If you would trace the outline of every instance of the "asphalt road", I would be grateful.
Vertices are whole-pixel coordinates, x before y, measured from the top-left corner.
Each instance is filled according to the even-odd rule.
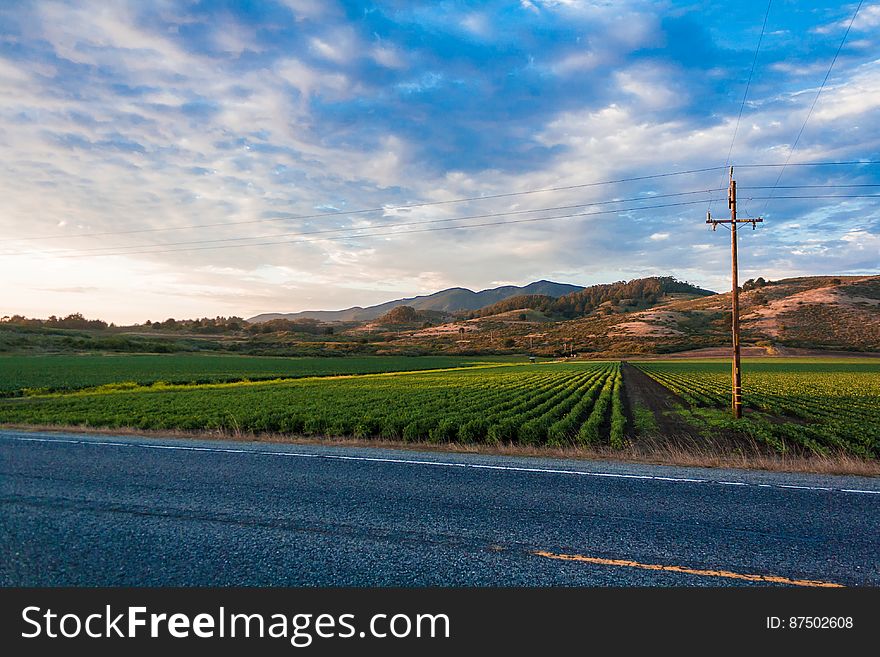
[[[481,456],[371,449],[0,431],[0,585],[367,585],[708,586],[824,583],[880,585],[880,480],[864,478],[795,475],[543,459]]]

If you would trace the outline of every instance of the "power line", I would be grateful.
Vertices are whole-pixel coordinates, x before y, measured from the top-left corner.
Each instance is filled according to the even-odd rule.
[[[854,165],[876,165],[880,164],[880,160],[851,160],[849,161],[825,161],[815,162],[793,163],[786,162],[784,163],[767,163],[745,164],[738,164],[737,168],[758,168],[789,167],[835,166]]]
[[[777,185],[754,186],[756,185],[739,187],[740,190],[749,189],[801,189],[824,188],[855,188],[880,187],[880,183],[859,183],[855,184],[841,183],[833,184],[812,184],[775,186]]]
[[[727,156],[725,168],[729,166],[733,147],[735,142],[751,83],[755,69],[757,60],[761,45],[764,36],[772,0],[769,0],[766,9],[759,37],[755,51],[751,68],[748,78],[741,105],[739,111],[733,135]]]
[[[297,215],[291,214],[279,217],[233,222],[218,222],[207,224],[202,224],[71,234],[60,234],[44,236],[32,236],[2,239],[0,243],[58,239],[97,237],[152,233],[265,223],[298,219],[315,219],[327,217],[357,215],[385,211],[403,210],[422,207],[487,200],[548,192],[585,188],[606,185],[647,180],[714,171],[724,167],[716,166],[669,172],[572,185],[470,197],[393,206],[392,205],[356,210]],[[853,160],[849,161],[829,161],[794,163],[758,163],[738,165],[738,168],[757,168],[792,167],[878,165],[880,160]]]
[[[145,245],[96,247],[76,250],[81,253],[90,253],[104,251],[118,251],[122,249],[141,249],[145,248],[190,245],[194,245],[299,236],[345,232],[375,228],[384,228],[419,225],[508,216],[547,212],[636,201],[650,201],[661,198],[668,198],[723,191],[723,188],[716,188],[654,195],[649,197],[634,197],[569,205],[471,215],[439,219],[391,223],[378,226],[349,227],[302,232],[242,237],[221,238],[208,240],[195,240]],[[70,253],[69,249],[40,250],[39,254]],[[15,252],[0,253],[0,254],[1,255],[19,255]]]
[[[657,195],[650,197],[635,197],[563,206],[546,207],[527,210],[511,211],[407,222],[398,222],[375,226],[351,227],[244,237],[221,238],[208,240],[196,240],[145,245],[141,245],[98,247],[76,250],[76,254],[119,255],[170,252],[192,250],[188,249],[158,250],[165,247],[214,244],[286,237],[297,237],[341,233],[352,233],[357,231],[415,226],[507,216],[515,216],[585,207],[591,207],[625,202],[642,201],[722,191],[720,188]],[[880,194],[817,194],[813,195],[789,195],[772,197],[780,200],[793,199],[827,199],[880,198]],[[37,251],[0,253],[0,256],[39,255],[62,253],[69,254],[71,249],[54,249]],[[880,184],[857,184],[853,185],[808,185],[779,187],[792,189],[807,188],[850,187],[880,187]],[[654,205],[606,211],[610,212],[622,212],[645,208],[664,207]],[[771,189],[771,186],[740,187],[740,191],[749,190]],[[746,200],[763,200],[771,198],[770,196],[749,196]],[[255,246],[276,243],[241,244],[237,246]],[[553,218],[580,216],[580,213],[576,213]],[[361,236],[353,234],[342,238]],[[102,251],[113,252],[105,254],[97,253]]]
[[[793,154],[812,114],[820,96],[828,80],[856,17],[864,1],[860,0],[845,31],[843,36],[822,82],[811,105],[803,123],[791,147],[785,164],[780,170],[775,183],[778,185]],[[766,210],[771,200],[768,199],[761,214],[766,214]],[[771,191],[770,197],[773,198],[773,192]]]
[[[837,194],[835,195],[803,195],[767,196],[755,196],[749,197],[750,200],[779,199],[813,199],[846,198],[880,198],[880,194]]]
[[[260,219],[231,222],[221,222],[170,227],[163,227],[100,232],[69,235],[32,236],[1,241],[26,241],[52,239],[61,239],[143,233],[209,228],[272,222],[296,219],[310,219],[335,216],[342,216],[409,209],[506,198],[542,193],[563,191],[629,182],[633,182],[713,171],[722,168],[717,166],[680,171],[670,172],[570,185],[468,197],[445,200],[386,206],[346,211],[337,211],[304,215],[296,214]]]
[[[460,226],[441,226],[412,230],[342,235],[309,239],[262,242],[251,244],[226,244],[210,246],[197,246],[178,249],[166,249],[116,252],[112,253],[82,253],[58,256],[62,258],[73,258],[174,253],[189,251],[202,251],[260,246],[275,246],[285,244],[300,244],[312,242],[333,241],[389,236],[409,235],[415,233],[424,233],[504,226],[579,217],[589,217],[610,214],[619,214],[664,208],[703,204],[705,199],[694,201],[682,201],[675,203],[666,203],[592,212],[578,212],[547,217],[532,217],[510,221],[496,221]],[[777,199],[853,198],[880,198],[880,194],[857,194],[839,195],[776,196]],[[764,196],[753,196],[748,200],[762,200],[770,197]],[[33,253],[8,254],[11,255],[33,255]],[[435,223],[434,220],[415,224]],[[347,230],[369,230],[368,228]],[[716,198],[716,201],[724,200]]]
[[[725,170],[729,167],[732,152],[738,132],[739,127],[748,95],[762,41],[764,36],[770,9],[772,4],[772,0],[768,0],[768,2],[753,59],[736,122],[725,164]],[[710,201],[707,211],[711,211],[711,203]]]
[[[60,258],[70,258],[120,256],[143,254],[159,254],[181,252],[264,246],[295,244],[314,242],[356,239],[385,236],[394,236],[419,233],[514,225],[569,218],[629,213],[655,209],[686,206],[705,203],[706,199],[699,200],[607,210],[564,214],[546,217],[532,217],[509,221],[487,222],[457,226],[444,226],[402,231],[391,231],[354,235],[346,235],[297,240],[287,240],[248,244],[230,244],[172,249],[132,251],[115,253],[88,254],[84,253],[56,256]],[[22,256],[31,255],[39,255],[39,252],[12,254]]]
[[[140,246],[136,245],[78,249],[73,255],[69,249],[59,249],[44,251],[12,252],[0,253],[0,256],[10,256],[66,254],[58,257],[114,256],[154,254],[256,246],[265,246],[329,240],[339,240],[388,235],[506,225],[566,218],[630,212],[649,209],[673,207],[702,203],[704,200],[623,208],[593,212],[572,213],[547,217],[535,217],[523,220],[481,223],[461,226],[451,226],[422,230],[359,234],[358,231],[404,227],[504,216],[513,216],[581,207],[591,207],[617,203],[719,191],[717,188],[644,197],[639,197],[566,206],[547,207],[530,210],[513,211],[411,222],[401,222],[372,227],[353,227],[259,236],[187,241]],[[880,198],[880,194],[829,194],[821,195],[749,196],[746,200],[763,200],[773,198],[780,200],[793,199],[833,199]],[[166,249],[157,247],[201,245],[283,237],[294,237],[340,233],[348,235],[307,240],[289,240],[215,246],[191,246],[187,248]],[[756,186],[742,189],[767,189],[771,186]],[[825,187],[821,185],[805,185],[801,187]],[[863,185],[873,187],[879,185]]]

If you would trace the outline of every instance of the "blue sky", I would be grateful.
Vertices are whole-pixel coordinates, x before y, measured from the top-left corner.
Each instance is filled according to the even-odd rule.
[[[544,278],[586,284],[667,273],[717,290],[727,287],[729,240],[703,224],[709,199],[727,184],[722,170],[583,188],[585,183],[725,165],[767,2],[349,2],[278,0],[274,2],[5,2],[0,10],[0,272],[5,282],[1,312],[42,316],[78,311],[120,322],[177,317],[346,307],[459,285],[477,289]],[[731,159],[734,165],[785,162],[855,9],[854,4],[773,0]],[[741,214],[765,215],[765,226],[742,237],[741,262],[745,277],[877,273],[880,260],[880,216],[875,199],[762,199],[779,169],[737,167]],[[880,160],[880,3],[864,3],[790,161]],[[878,184],[880,166],[787,168],[780,185]],[[412,232],[414,223],[527,210],[531,213],[429,224],[447,226],[600,211],[605,214],[448,231]],[[774,196],[874,193],[877,187],[776,189]],[[571,189],[401,209],[396,206],[549,188]],[[723,200],[712,205],[715,214],[727,211]]]

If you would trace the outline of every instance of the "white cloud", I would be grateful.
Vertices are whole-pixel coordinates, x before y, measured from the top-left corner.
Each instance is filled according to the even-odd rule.
[[[813,28],[812,32],[823,34],[844,30],[850,25],[852,19],[852,24],[851,31],[857,31],[872,30],[880,25],[880,4],[869,4],[861,7],[853,20],[852,13],[840,20]],[[855,11],[855,6],[852,6],[851,11]]]
[[[339,63],[343,63],[347,60],[347,55],[344,50],[321,39],[316,37],[311,39],[311,46],[312,50],[322,57],[329,60]]]
[[[637,98],[641,108],[652,110],[670,110],[686,104],[688,100],[686,91],[676,82],[676,76],[666,69],[656,64],[641,64],[616,72],[616,83],[619,88]]]
[[[336,13],[335,1],[330,0],[280,0],[281,3],[290,8],[297,20],[315,20],[325,18],[330,14]]]
[[[22,67],[11,61],[0,58],[0,84],[5,83],[12,83],[14,84],[28,81],[30,77]]]
[[[461,24],[464,29],[473,34],[480,37],[485,38],[491,35],[492,31],[489,17],[482,13],[474,12],[461,17]]]
[[[840,239],[859,251],[866,251],[873,252],[880,263],[880,235],[870,233],[862,229],[855,229],[849,231],[842,235]]]
[[[852,24],[852,29],[857,30],[865,30],[880,27],[880,4],[863,5]]]
[[[811,120],[815,119],[818,122],[828,122],[837,121],[843,118],[856,115],[865,115],[880,108],[880,59],[858,68],[855,73],[850,75],[844,80],[828,86],[823,90]]]
[[[331,92],[335,97],[351,88],[351,84],[345,75],[341,73],[326,73],[311,67],[299,60],[291,58],[279,61],[275,66],[275,71],[279,77],[297,89],[303,96],[307,97],[317,93],[324,93]]]
[[[387,68],[396,69],[405,68],[407,65],[406,58],[399,49],[393,46],[385,45],[377,45],[371,49],[370,54],[373,59],[379,64]]]
[[[664,194],[724,186],[722,171],[619,185],[574,188],[553,193],[344,216],[262,222],[269,216],[316,215],[316,208],[359,209],[553,187],[722,164],[731,140],[738,102],[695,115],[687,71],[668,64],[628,63],[626,51],[657,39],[657,18],[595,3],[533,3],[537,10],[559,12],[572,26],[599,25],[577,45],[535,55],[537,63],[527,74],[546,77],[613,70],[599,96],[553,104],[519,123],[515,110],[501,120],[497,96],[478,119],[456,104],[431,113],[413,96],[410,128],[375,119],[385,99],[436,90],[464,73],[389,39],[361,35],[328,3],[292,2],[303,44],[273,58],[252,29],[233,21],[227,34],[206,31],[205,52],[185,49],[179,33],[137,21],[137,4],[105,3],[97,9],[46,3],[21,28],[24,42],[44,43],[62,59],[0,60],[0,250],[34,253],[27,257],[0,256],[5,303],[11,311],[45,315],[81,311],[121,322],[187,315],[242,314],[371,303],[454,285],[476,288],[548,278],[581,284],[669,272],[719,290],[726,286],[726,243],[703,224],[705,208],[700,195],[664,198]],[[863,269],[878,261],[875,228],[848,231],[855,215],[862,227],[880,220],[870,203],[829,202],[811,206],[772,202],[767,225],[778,217],[795,224],[743,236],[742,267],[752,275]],[[793,160],[850,158],[880,149],[877,61],[855,68],[840,67],[824,91]],[[734,152],[734,162],[784,161],[816,90],[803,87],[809,63],[774,72],[789,78],[762,97],[758,86],[741,124]],[[645,200],[575,209],[566,213],[629,207],[631,212],[451,231],[409,232],[420,227],[389,229],[386,225],[631,198]],[[426,134],[439,122],[455,136],[474,126],[499,148],[492,166],[475,167],[466,144],[461,172],[443,158],[455,144],[420,141],[419,120]],[[77,248],[115,250],[202,240],[230,240],[201,246],[265,245],[189,251],[106,257],[98,250],[82,260],[56,257]],[[394,235],[340,240],[338,233],[298,237],[294,234],[342,228],[369,228]],[[789,169],[785,180],[824,182],[828,174]],[[743,187],[767,181],[767,172],[741,170]],[[347,121],[323,122],[336,102],[352,113]],[[80,235],[133,228],[162,231],[87,238]],[[639,212],[638,207],[696,199],[694,204]],[[472,30],[492,30],[477,17],[466,17]],[[389,80],[384,88],[360,70]],[[796,225],[819,237],[808,243]],[[757,215],[762,201],[745,203]],[[222,224],[199,231],[187,225]]]
[[[328,61],[338,65],[343,65],[362,56],[366,49],[351,27],[336,27],[324,30],[320,36],[314,36],[309,40],[311,52]]]
[[[551,63],[549,67],[551,71],[559,75],[569,75],[573,73],[584,72],[592,70],[602,65],[607,61],[603,55],[593,50],[586,50],[567,54],[557,61]]]

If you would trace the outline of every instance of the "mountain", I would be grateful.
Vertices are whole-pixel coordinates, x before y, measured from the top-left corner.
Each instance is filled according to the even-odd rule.
[[[456,287],[440,291],[430,295],[399,299],[368,307],[355,307],[334,311],[305,311],[293,313],[264,313],[248,319],[249,323],[258,323],[276,319],[312,319],[328,322],[357,321],[367,321],[377,319],[396,307],[405,305],[418,310],[431,310],[451,313],[459,311],[473,311],[514,296],[523,295],[538,295],[555,298],[580,291],[583,287],[542,280],[523,286],[504,286],[477,292],[464,288]]]
[[[376,326],[377,331],[391,338],[382,344],[383,353],[510,353],[557,356],[567,350],[586,356],[611,358],[685,352],[697,356],[726,357],[730,351],[731,292],[716,294],[667,277],[654,277],[591,287],[554,299],[541,295],[515,296],[444,324],[393,332]],[[740,295],[741,338],[745,356],[880,351],[880,276],[811,276],[768,281],[761,278],[744,282]]]
[[[730,291],[717,294],[667,276],[645,278],[580,288],[542,281],[521,287],[510,286],[477,292],[454,287],[431,295],[393,301],[373,307],[323,313],[302,313],[297,316],[365,321],[360,327],[336,330],[335,339],[367,339],[365,350],[375,349],[377,353],[525,353],[558,356],[563,344],[582,355],[616,357],[620,355],[688,353],[707,356],[724,356],[730,351]],[[804,350],[865,352],[880,352],[880,276],[803,276],[772,281],[760,278],[743,282],[740,299],[742,345],[748,355],[799,354]],[[395,314],[376,324],[374,320],[403,305],[412,307],[399,312],[417,319],[401,324]],[[438,313],[428,322],[422,312]]]
[[[520,309],[535,310],[560,319],[581,317],[604,305],[621,306],[628,307],[632,310],[650,307],[668,299],[668,295],[701,297],[714,295],[715,293],[684,282],[679,281],[672,277],[649,277],[635,280],[595,285],[555,298],[537,294],[514,296],[480,309],[476,315],[482,317],[494,315]]]
[[[477,293],[457,287],[427,296],[398,300],[365,309],[319,313],[332,321],[341,316],[374,316],[369,320],[329,326],[295,313],[290,317],[263,314],[263,322],[247,324],[238,318],[205,318],[120,327],[74,318],[77,328],[61,327],[57,318],[35,320],[17,316],[0,319],[0,352],[69,353],[114,351],[159,353],[203,351],[274,356],[352,355],[507,354],[555,356],[572,352],[584,357],[623,358],[656,355],[729,357],[731,293],[714,294],[668,277],[655,277],[580,288],[541,281],[524,287],[509,286]],[[740,298],[743,355],[817,355],[849,352],[880,356],[880,276],[833,276],[825,275],[766,281],[760,278],[743,282]],[[545,292],[557,293],[576,290],[555,298]],[[448,310],[462,308],[452,316]]]

